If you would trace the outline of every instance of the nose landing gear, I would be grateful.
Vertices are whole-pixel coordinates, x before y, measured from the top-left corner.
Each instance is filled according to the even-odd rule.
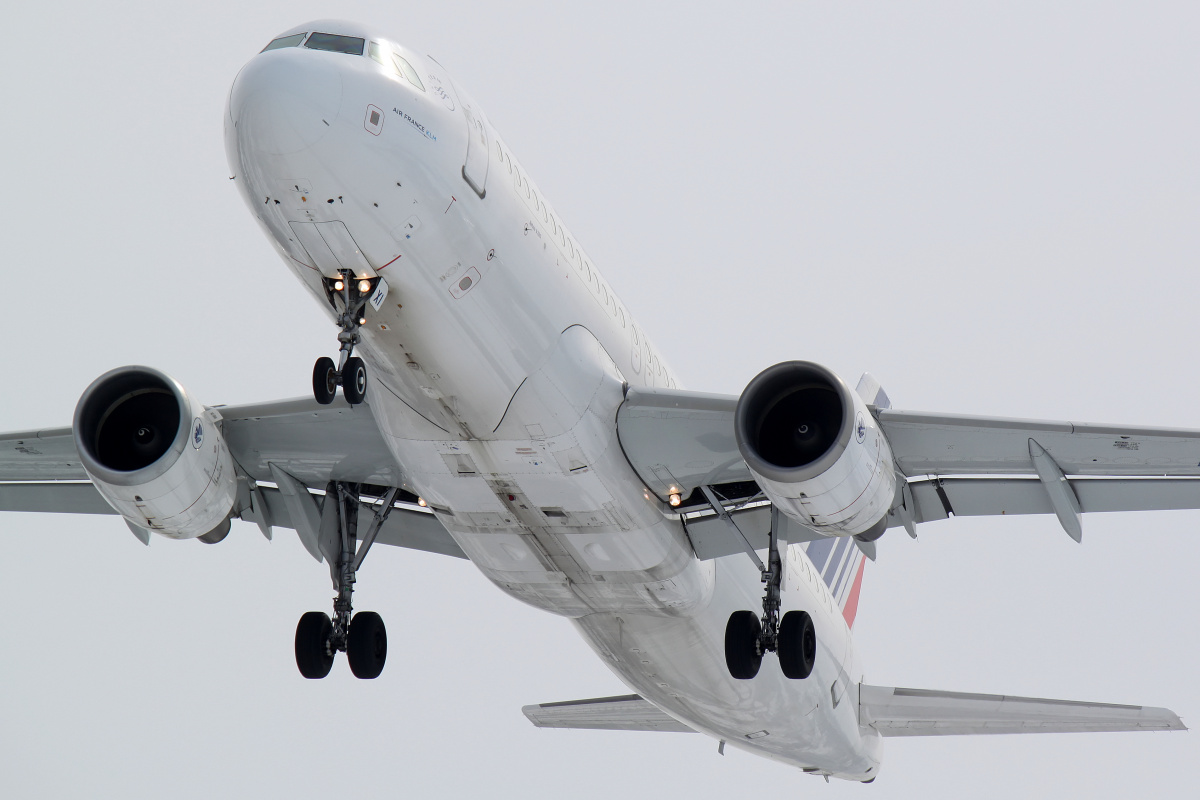
[[[300,619],[295,636],[295,656],[300,673],[304,678],[319,679],[328,676],[337,652],[345,652],[352,672],[359,679],[374,679],[381,674],[386,660],[387,644],[386,628],[380,615],[374,612],[353,612],[352,596],[357,572],[394,505],[399,489],[393,488],[385,493],[365,536],[355,552],[359,504],[359,485],[336,482],[330,484],[325,503],[336,503],[336,515],[322,515],[327,519],[337,518],[339,539],[323,536],[321,550],[330,563],[330,571],[338,594],[334,599],[334,616],[315,611],[305,613]]]
[[[367,304],[377,305],[373,298],[386,290],[381,278],[356,278],[350,270],[340,270],[338,277],[325,279],[325,288],[330,304],[338,314],[336,322],[342,328],[337,337],[341,345],[337,366],[329,357],[320,357],[314,365],[313,378],[314,398],[321,404],[333,403],[338,385],[342,387],[344,397],[351,405],[362,403],[366,396],[367,376],[365,365],[361,359],[353,356],[353,348],[362,341],[358,329],[364,324]]]
[[[759,671],[764,653],[777,652],[784,675],[790,679],[805,679],[813,672],[816,654],[816,634],[810,615],[802,610],[789,611],[780,618],[783,565],[777,534],[780,528],[779,511],[773,508],[771,529],[769,535],[768,562],[765,566],[755,556],[765,588],[762,604],[763,612],[761,619],[751,611],[741,610],[732,613],[727,624],[725,636],[725,651],[727,667],[732,677],[739,680],[751,680]],[[724,509],[717,509],[719,515]]]

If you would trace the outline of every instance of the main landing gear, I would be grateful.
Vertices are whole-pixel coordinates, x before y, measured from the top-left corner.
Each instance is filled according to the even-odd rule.
[[[374,679],[382,673],[387,653],[386,629],[380,615],[374,612],[353,613],[352,598],[357,571],[392,509],[400,489],[390,489],[384,496],[356,553],[360,486],[335,481],[328,486],[325,503],[337,503],[338,539],[329,538],[321,542],[322,551],[328,560],[337,595],[334,599],[334,618],[323,612],[311,611],[302,616],[296,629],[295,654],[299,671],[305,678],[318,679],[329,675],[337,651],[345,652],[352,672],[359,679]]]
[[[816,649],[816,634],[810,614],[801,610],[789,611],[780,618],[783,566],[777,534],[780,526],[777,509],[772,509],[772,522],[769,537],[768,563],[765,567],[754,554],[765,588],[761,620],[753,611],[739,610],[730,615],[725,634],[725,651],[727,666],[732,677],[741,680],[748,680],[758,675],[764,652],[777,652],[784,675],[790,679],[804,679],[810,675],[815,665]]]
[[[314,396],[318,403],[329,404],[333,402],[339,384],[346,400],[352,405],[362,403],[365,398],[367,387],[367,375],[365,365],[361,359],[353,356],[353,348],[362,341],[358,330],[366,321],[366,307],[376,289],[380,278],[356,278],[350,270],[340,270],[337,278],[325,278],[326,292],[330,303],[338,314],[336,321],[341,330],[337,336],[341,346],[337,364],[329,357],[320,357],[314,365],[313,378]]]

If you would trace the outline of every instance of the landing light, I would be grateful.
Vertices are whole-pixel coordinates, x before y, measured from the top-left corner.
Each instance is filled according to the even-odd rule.
[[[669,494],[669,502],[670,506],[674,507],[678,507],[682,501],[681,494],[677,492]]]
[[[342,280],[338,280],[333,283],[335,291],[341,292],[344,288],[344,284]]]
[[[365,325],[366,321],[365,317],[360,317],[358,321],[359,325]]]
[[[370,291],[371,285],[369,280],[364,279],[359,281],[358,286],[358,290],[360,294],[364,294]]]
[[[421,508],[427,507],[427,502],[422,497],[418,497],[417,503]]]

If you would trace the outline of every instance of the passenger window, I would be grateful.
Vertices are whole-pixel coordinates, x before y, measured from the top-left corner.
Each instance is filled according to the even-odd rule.
[[[363,55],[364,46],[366,42],[363,38],[324,33],[314,32],[305,43],[305,48],[354,55]]]
[[[393,53],[392,56],[396,66],[413,85],[424,92],[425,88],[420,80],[416,71],[407,60],[397,54]]]
[[[270,42],[261,52],[277,49],[298,46],[306,34],[302,33],[278,38]]]

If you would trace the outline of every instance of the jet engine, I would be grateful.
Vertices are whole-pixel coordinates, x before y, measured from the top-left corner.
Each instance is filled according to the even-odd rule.
[[[735,412],[735,434],[740,453],[766,496],[786,515],[826,535],[852,535],[869,542],[883,534],[897,487],[891,448],[862,399],[831,371],[812,362],[790,361],[774,365],[756,376],[742,393]]]
[[[204,541],[218,541],[227,531],[237,492],[237,480],[231,455],[215,423],[216,416],[197,403],[177,381],[154,369],[129,365],[103,374],[86,389],[76,407],[73,423],[74,442],[84,469],[105,500],[132,525],[175,539],[206,537]]]

